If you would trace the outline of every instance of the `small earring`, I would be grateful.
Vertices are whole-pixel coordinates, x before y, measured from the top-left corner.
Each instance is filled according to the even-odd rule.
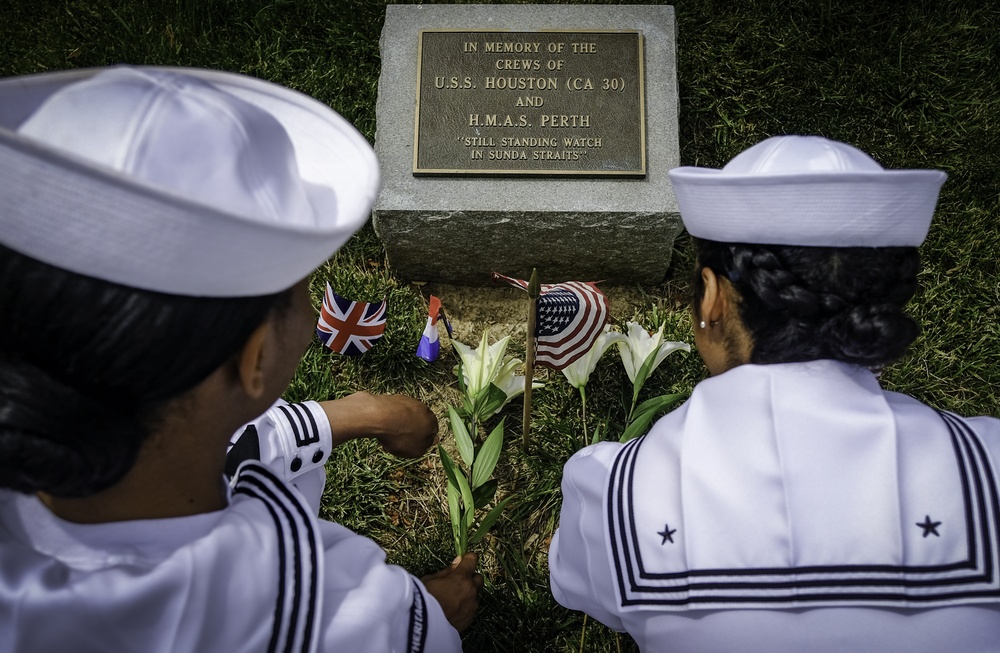
[[[706,328],[706,322],[703,320],[702,319],[699,323],[699,328],[704,329]]]

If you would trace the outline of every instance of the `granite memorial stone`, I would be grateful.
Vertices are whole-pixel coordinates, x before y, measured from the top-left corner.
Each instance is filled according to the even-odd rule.
[[[468,5],[388,5],[381,40],[382,65],[377,106],[376,148],[382,167],[383,187],[374,210],[374,225],[396,273],[404,279],[474,285],[489,284],[491,271],[526,278],[534,266],[546,283],[572,279],[655,284],[663,279],[681,226],[667,171],[678,164],[674,13],[670,6]]]

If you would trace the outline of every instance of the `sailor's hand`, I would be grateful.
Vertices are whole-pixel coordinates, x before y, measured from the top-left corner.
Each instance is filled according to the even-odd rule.
[[[423,455],[437,439],[438,431],[438,423],[437,418],[427,405],[414,398],[405,395],[394,394],[373,396],[378,404],[377,409],[381,417],[377,422],[377,432],[373,435],[380,443],[384,450],[391,454],[402,457],[413,458]]]
[[[419,457],[436,441],[438,430],[437,418],[425,404],[409,396],[396,394],[384,395],[373,395],[366,392],[358,392],[340,399],[321,402],[330,422],[335,444],[341,444],[351,439],[362,438],[375,438],[388,453],[403,457]]]
[[[430,594],[437,599],[447,619],[457,631],[462,632],[473,622],[479,605],[479,593],[483,586],[483,576],[475,571],[478,557],[475,553],[467,553],[463,556],[455,559],[449,567],[441,571],[421,579]]]

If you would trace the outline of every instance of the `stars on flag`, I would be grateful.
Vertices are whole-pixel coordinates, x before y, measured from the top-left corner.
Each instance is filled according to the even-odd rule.
[[[607,297],[591,282],[571,281],[557,284],[541,284],[537,306],[535,334],[536,338],[536,363],[559,371],[587,353],[610,318]],[[529,286],[526,281],[513,278],[494,272],[493,277],[527,291]]]
[[[594,283],[571,281],[557,284],[542,284],[537,304],[535,333],[536,339],[536,363],[557,370],[567,367],[587,352],[608,322],[609,312],[607,299]],[[326,347],[343,355],[356,356],[367,352],[384,333],[387,315],[386,300],[374,303],[350,300],[337,295],[327,282],[316,333]],[[441,355],[437,329],[438,321],[442,319],[450,336],[452,331],[439,298],[432,295],[424,330],[418,344],[416,356],[428,361],[435,361]],[[527,291],[527,282],[495,273],[492,276]]]

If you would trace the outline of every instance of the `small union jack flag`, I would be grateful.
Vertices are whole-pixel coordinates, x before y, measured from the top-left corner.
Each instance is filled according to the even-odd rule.
[[[383,334],[386,320],[386,300],[376,303],[369,303],[345,299],[337,295],[327,283],[323,302],[317,326],[317,334],[326,347],[336,352],[351,356],[361,355],[368,351]]]
[[[606,296],[592,283],[572,281],[556,284],[541,284],[536,316],[536,363],[561,371],[589,351],[609,319],[609,310]],[[527,281],[511,278],[494,272],[493,277],[527,291],[528,285]]]

